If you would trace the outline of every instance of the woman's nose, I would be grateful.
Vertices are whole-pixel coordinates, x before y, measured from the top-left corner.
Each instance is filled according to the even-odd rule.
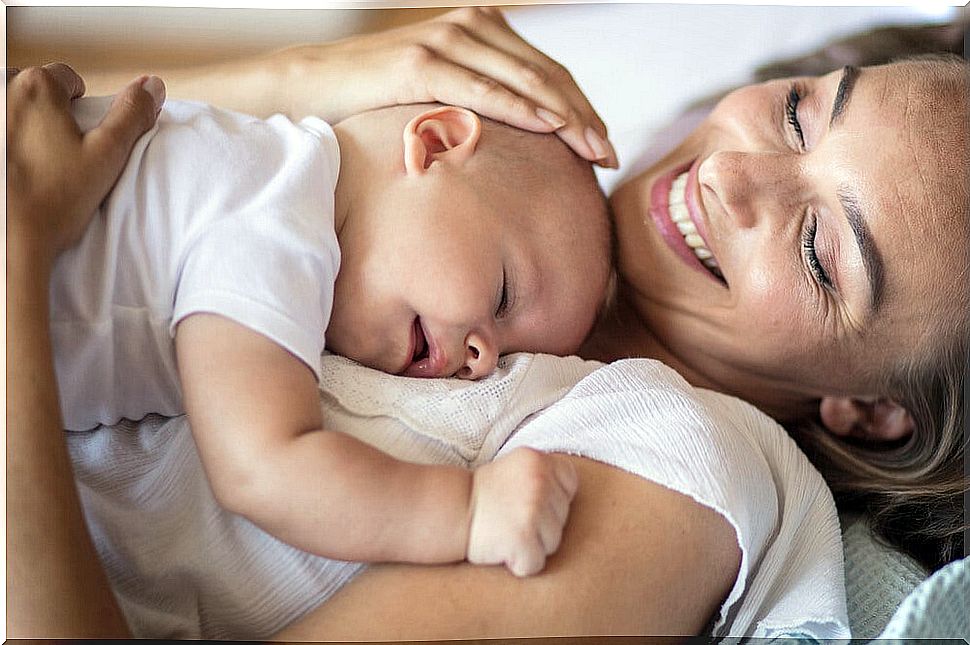
[[[497,367],[498,353],[494,342],[486,333],[474,331],[468,334],[465,341],[465,358],[464,365],[459,369],[457,376],[464,379],[475,380],[488,376]]]
[[[755,227],[766,218],[775,215],[790,214],[799,190],[795,161],[786,153],[770,152],[719,151],[712,154],[700,163],[698,170],[698,179],[703,200],[710,214],[711,206],[719,207],[722,215],[727,217],[738,226],[746,228]]]

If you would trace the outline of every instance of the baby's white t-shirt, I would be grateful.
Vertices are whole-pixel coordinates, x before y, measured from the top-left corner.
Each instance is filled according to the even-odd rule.
[[[319,360],[330,315],[340,255],[334,227],[334,194],[339,168],[339,150],[331,126],[313,116],[295,124],[279,114],[266,120],[190,102],[168,101],[154,128],[138,141],[119,180],[97,212],[79,244],[58,258],[51,281],[51,331],[65,427],[80,431],[124,418],[139,419],[151,412],[170,416],[184,412],[175,358],[174,335],[178,322],[193,313],[217,313],[267,336],[307,364],[319,379]],[[109,105],[107,99],[82,99],[75,103],[75,115],[83,131],[95,126]]]

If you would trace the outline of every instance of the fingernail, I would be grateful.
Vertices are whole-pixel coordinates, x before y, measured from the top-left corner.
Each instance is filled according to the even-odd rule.
[[[618,157],[614,148],[611,143],[607,142],[607,144],[609,147],[609,154],[606,162],[606,166],[613,169],[618,169],[619,167]]]
[[[588,127],[585,132],[585,138],[591,149],[594,154],[594,157],[597,161],[605,159],[610,155],[610,148],[603,138],[594,130],[590,127]]]
[[[156,111],[160,110],[165,100],[166,94],[164,83],[156,76],[149,76],[142,84],[142,88],[152,96]]]
[[[559,129],[565,125],[566,121],[554,113],[539,106],[535,111],[537,117],[555,129]]]

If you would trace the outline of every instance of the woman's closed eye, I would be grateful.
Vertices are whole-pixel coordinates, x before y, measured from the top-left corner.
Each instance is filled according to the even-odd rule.
[[[817,252],[818,216],[814,210],[808,213],[808,224],[803,230],[801,242],[802,255],[809,270],[818,284],[828,290],[834,290],[834,285],[820,259]],[[806,151],[806,143],[802,123],[798,114],[798,107],[804,96],[804,89],[796,82],[792,82],[786,95],[785,102],[786,123],[790,132],[794,135],[800,152]]]
[[[802,98],[802,92],[797,83],[792,83],[789,88],[785,101],[785,113],[787,125],[794,134],[799,145],[799,149],[803,151],[806,147],[804,134],[801,123],[798,116],[798,106]]]
[[[802,234],[801,246],[804,259],[816,281],[823,287],[827,289],[833,289],[834,287],[827,272],[823,266],[817,254],[816,247],[816,240],[818,225],[818,220],[817,215],[813,212],[809,214],[810,222]]]

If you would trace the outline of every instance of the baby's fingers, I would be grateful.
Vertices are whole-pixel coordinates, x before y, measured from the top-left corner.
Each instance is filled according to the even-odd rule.
[[[559,494],[551,496],[547,503],[546,511],[538,527],[540,538],[547,554],[551,554],[558,549],[564,528],[568,519],[572,497],[572,495],[560,490]]]
[[[532,539],[525,545],[520,548],[515,550],[506,564],[509,571],[514,575],[518,577],[526,577],[540,573],[545,565],[546,557],[546,551],[538,539]]]
[[[555,456],[555,466],[554,470],[556,479],[559,484],[570,500],[574,497],[578,489],[578,475],[573,463],[563,456]]]
[[[565,523],[564,518],[560,519],[557,513],[550,512],[546,520],[538,525],[538,531],[539,538],[545,554],[550,555],[557,551],[560,545]]]

